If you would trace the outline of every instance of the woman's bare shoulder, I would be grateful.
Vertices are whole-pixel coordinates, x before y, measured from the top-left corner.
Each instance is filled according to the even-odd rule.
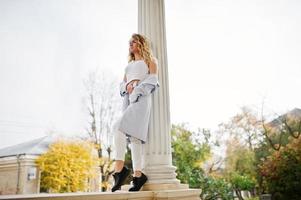
[[[149,67],[150,73],[157,73],[158,63],[158,62],[157,58],[153,57],[151,60],[150,65],[149,63]]]
[[[158,59],[156,57],[152,57],[151,62],[156,63],[154,64],[158,65]]]

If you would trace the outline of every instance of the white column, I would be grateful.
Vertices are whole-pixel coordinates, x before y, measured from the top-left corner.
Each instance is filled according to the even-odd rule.
[[[165,18],[164,7],[164,0],[138,0],[138,32],[146,36],[150,39],[154,56],[158,59],[158,73],[160,85],[159,89],[153,94],[152,108],[149,127],[148,141],[145,145],[145,167],[144,171],[147,175],[149,179],[148,184],[145,185],[144,190],[163,189],[176,188],[180,188],[179,180],[176,179],[175,167],[172,165],[171,142],[170,132],[171,128],[170,119],[169,84],[167,58],[166,43]]]

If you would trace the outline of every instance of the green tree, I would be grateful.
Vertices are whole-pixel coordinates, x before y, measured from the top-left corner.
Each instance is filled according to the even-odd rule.
[[[198,134],[192,132],[187,129],[184,124],[180,125],[172,125],[171,135],[172,137],[173,161],[173,165],[177,166],[177,178],[183,183],[189,184],[191,188],[192,187],[200,187],[197,181],[193,178],[197,172],[197,170],[202,170],[201,165],[210,155],[210,149],[209,145],[205,143],[201,143],[200,138],[197,137]]]
[[[202,168],[202,164],[211,156],[210,147],[210,131],[204,129],[198,132],[192,132],[187,129],[183,123],[179,125],[172,125],[171,136],[172,134],[173,161],[173,165],[177,166],[177,177],[183,183],[189,184],[190,188],[200,188],[202,192],[199,197],[203,200],[214,200],[220,198],[224,200],[232,200],[233,198],[232,189],[230,184],[223,179],[219,178],[214,178],[210,176],[205,174]]]
[[[52,192],[59,192],[61,193],[66,192],[89,191],[89,180],[93,179],[96,175],[96,169],[98,162],[97,155],[95,155],[95,150],[94,145],[86,142],[80,141],[73,141],[61,140],[50,145],[49,149],[46,153],[41,155],[36,161],[38,166],[41,171],[41,189],[45,191]]]

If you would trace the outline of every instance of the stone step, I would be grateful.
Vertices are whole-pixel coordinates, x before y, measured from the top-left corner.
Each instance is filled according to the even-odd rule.
[[[199,197],[201,190],[197,189],[180,189],[176,190],[172,190],[150,191],[142,191],[136,192],[120,191],[112,193],[113,192],[97,192],[85,193],[81,192],[77,193],[65,193],[43,194],[39,194],[17,195],[1,195],[0,200],[4,199],[9,200],[199,200]]]

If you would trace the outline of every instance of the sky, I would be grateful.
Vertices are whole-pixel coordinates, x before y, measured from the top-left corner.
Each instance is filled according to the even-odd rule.
[[[165,0],[165,6],[171,118],[172,123],[188,123],[191,129],[202,128],[216,129],[218,124],[226,121],[240,111],[240,107],[246,105],[258,109],[264,100],[265,110],[281,114],[296,107],[301,108],[301,95],[299,91],[301,84],[301,12],[301,2],[296,0],[245,0],[203,1]],[[75,135],[81,133],[87,121],[82,100],[85,91],[82,82],[89,72],[96,70],[105,70],[115,78],[122,79],[127,62],[128,42],[131,34],[137,31],[138,12],[136,0],[117,0],[113,1],[95,0],[56,0],[52,1],[28,0],[0,0],[0,148],[26,141],[43,136],[51,131],[69,135]]]

